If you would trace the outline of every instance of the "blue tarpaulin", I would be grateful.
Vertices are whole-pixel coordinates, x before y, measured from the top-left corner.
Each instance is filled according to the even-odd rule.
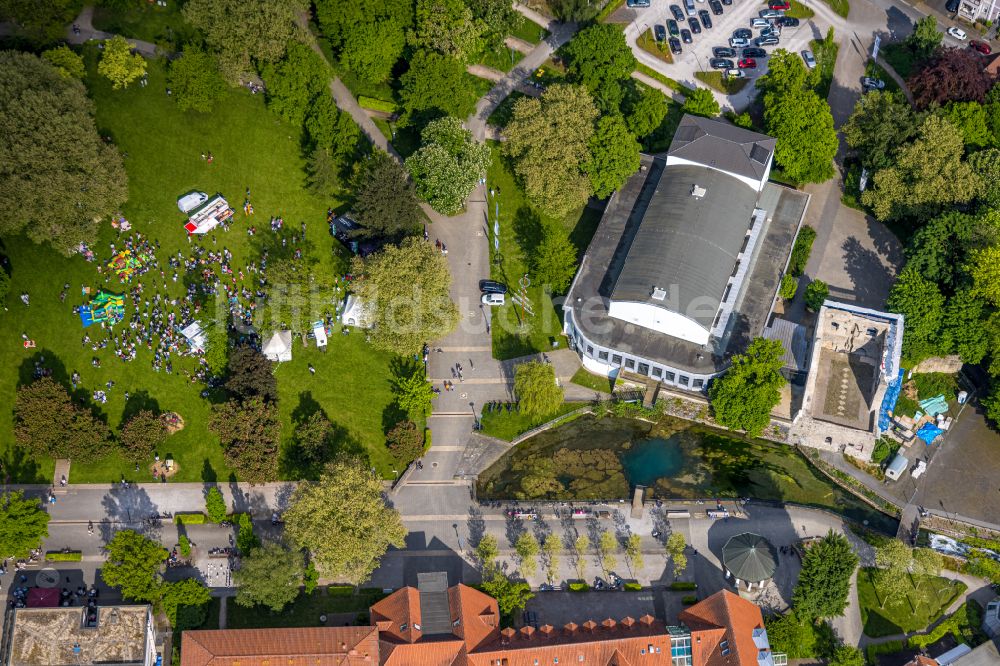
[[[931,423],[926,423],[916,432],[916,436],[923,440],[928,446],[939,436],[944,432],[942,429]]]
[[[923,400],[921,400],[919,404],[924,411],[928,414],[935,417],[939,414],[946,413],[948,410],[948,405],[943,394],[931,398]]]
[[[889,429],[891,421],[889,413],[894,411],[903,382],[905,370],[901,367],[897,377],[889,383],[881,405],[878,424],[880,430],[885,431]]]

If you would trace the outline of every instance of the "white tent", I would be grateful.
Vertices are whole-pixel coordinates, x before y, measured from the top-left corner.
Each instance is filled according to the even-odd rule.
[[[341,321],[344,326],[354,326],[364,328],[370,328],[371,324],[369,318],[367,309],[361,300],[353,295],[349,295],[346,300],[344,309],[341,315]]]
[[[263,353],[268,359],[278,362],[292,361],[292,331],[284,330],[275,332],[267,342],[263,346]]]
[[[321,319],[313,324],[313,331],[317,346],[321,348],[326,346],[328,344],[328,340],[324,323]]]
[[[205,333],[201,326],[200,321],[195,321],[181,330],[181,333],[187,341],[190,348],[193,353],[203,353],[206,347],[207,341]]]

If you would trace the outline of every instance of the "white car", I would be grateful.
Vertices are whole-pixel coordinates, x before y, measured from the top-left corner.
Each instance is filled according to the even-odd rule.
[[[967,33],[963,30],[957,27],[953,26],[947,29],[947,33],[956,39],[965,41],[967,38]]]
[[[727,78],[746,78],[746,73],[741,69],[728,69],[724,72]]]
[[[184,213],[187,213],[193,210],[207,201],[208,195],[203,192],[192,192],[179,198],[177,204],[180,211]]]
[[[505,295],[501,293],[484,293],[481,298],[481,302],[485,305],[490,306],[502,306],[505,302]]]
[[[814,69],[817,65],[815,58],[813,54],[810,50],[804,50],[800,53],[806,65],[810,69]]]

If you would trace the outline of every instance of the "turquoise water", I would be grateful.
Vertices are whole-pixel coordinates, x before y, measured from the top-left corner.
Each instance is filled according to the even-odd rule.
[[[653,486],[658,479],[677,476],[684,468],[685,458],[678,439],[674,437],[666,438],[655,437],[636,442],[620,455],[625,474],[631,485]]]

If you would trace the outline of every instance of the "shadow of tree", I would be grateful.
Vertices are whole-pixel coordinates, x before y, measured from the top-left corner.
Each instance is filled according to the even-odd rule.
[[[344,426],[330,420],[325,412],[309,391],[299,393],[299,403],[292,413],[293,426],[300,426],[310,420],[314,415],[319,414],[330,424],[325,439],[325,446],[319,451],[311,451],[306,448],[296,433],[283,444],[280,454],[279,471],[282,477],[286,478],[312,480],[318,479],[325,465],[339,456],[346,455],[358,456],[367,459],[366,450],[357,436]]]
[[[521,206],[515,213],[512,226],[515,236],[515,240],[525,257],[529,257],[541,242],[544,232],[544,227],[539,215],[527,206]]]
[[[482,512],[475,506],[469,507],[469,516],[467,519],[467,524],[469,544],[471,548],[476,548],[486,533],[486,527]]]
[[[0,475],[4,479],[4,483],[47,483],[52,479],[45,479],[40,473],[40,465],[20,446],[12,445],[5,450],[0,466]]]
[[[162,527],[159,519],[152,516],[159,516],[159,509],[144,489],[134,484],[125,487],[115,483],[104,496],[101,501],[105,516],[100,523],[101,540],[106,544],[113,538],[114,533],[122,529],[131,529],[149,538],[159,542]]]
[[[145,389],[130,393],[129,398],[126,402],[122,414],[121,421],[122,425],[132,418],[139,411],[146,410],[150,411],[157,415],[161,413],[158,401],[150,395]]]

